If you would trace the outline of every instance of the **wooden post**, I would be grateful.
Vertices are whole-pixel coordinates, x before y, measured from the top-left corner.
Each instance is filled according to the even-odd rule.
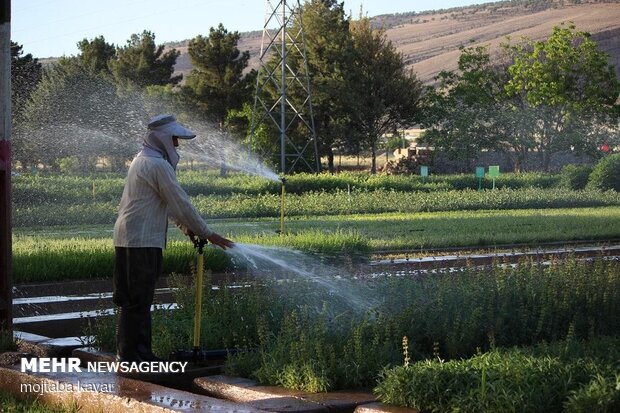
[[[11,4],[10,0],[0,0],[0,329],[12,334],[12,277],[11,202],[11,78],[10,71],[11,67],[10,42],[10,14]]]

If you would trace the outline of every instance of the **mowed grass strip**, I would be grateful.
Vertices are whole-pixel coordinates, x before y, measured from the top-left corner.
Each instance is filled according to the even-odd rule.
[[[218,221],[210,223],[213,229],[239,242],[281,246],[314,253],[339,255],[391,250],[436,248],[441,247],[485,247],[503,244],[582,240],[600,240],[620,238],[620,207],[558,209],[465,211],[422,213],[396,213],[364,215],[329,216],[287,219],[285,223],[286,237],[275,234],[280,225],[277,220],[270,219],[254,220]],[[27,229],[16,230],[13,239],[14,279],[19,282],[77,278],[108,277],[112,274],[113,248],[109,225],[79,229],[66,227],[43,230]],[[193,247],[177,229],[170,233],[170,244],[165,253],[166,272],[188,273],[194,260]],[[216,271],[227,266],[226,257],[219,250],[209,249],[208,265]]]

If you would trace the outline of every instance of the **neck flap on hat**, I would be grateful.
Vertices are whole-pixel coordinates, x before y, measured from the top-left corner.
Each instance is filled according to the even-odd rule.
[[[154,155],[149,151],[154,151],[160,154],[163,158],[167,160],[175,171],[180,158],[173,144],[172,134],[168,131],[156,128],[147,131],[144,138],[143,143],[144,148],[141,154],[145,156]]]

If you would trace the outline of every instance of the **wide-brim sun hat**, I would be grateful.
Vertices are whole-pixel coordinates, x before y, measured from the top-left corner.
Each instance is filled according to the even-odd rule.
[[[167,114],[153,116],[149,121],[147,126],[149,130],[156,130],[169,133],[171,136],[176,137],[180,139],[192,139],[196,137],[196,134],[191,131],[177,122],[174,116]]]

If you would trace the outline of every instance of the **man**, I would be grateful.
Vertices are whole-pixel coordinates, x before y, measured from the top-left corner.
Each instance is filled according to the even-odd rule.
[[[122,361],[154,361],[159,360],[151,351],[151,317],[150,310],[153,300],[156,280],[162,271],[162,251],[165,247],[168,220],[169,216],[191,240],[205,239],[224,249],[232,247],[233,242],[211,231],[191,203],[188,196],[178,183],[175,173],[179,157],[176,149],[179,139],[193,139],[195,135],[177,122],[172,115],[159,115],[149,121],[142,149],[131,163],[119,208],[118,216],[114,229],[115,261],[113,302],[121,308],[117,326],[117,360]]]

